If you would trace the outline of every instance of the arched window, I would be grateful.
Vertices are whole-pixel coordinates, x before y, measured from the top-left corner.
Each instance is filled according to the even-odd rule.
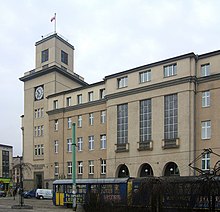
[[[164,176],[180,176],[179,169],[176,163],[172,162],[169,162],[166,166],[164,173]]]
[[[139,176],[141,177],[152,176],[153,176],[153,171],[151,166],[147,163],[143,164],[140,168]]]
[[[124,164],[120,166],[122,167],[119,168],[118,177],[120,178],[129,177],[130,174],[129,173],[128,167]]]

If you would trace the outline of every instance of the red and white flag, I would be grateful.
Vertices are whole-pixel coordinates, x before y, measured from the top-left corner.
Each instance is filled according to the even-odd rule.
[[[56,18],[56,12],[55,15],[51,18],[51,22],[55,20]]]

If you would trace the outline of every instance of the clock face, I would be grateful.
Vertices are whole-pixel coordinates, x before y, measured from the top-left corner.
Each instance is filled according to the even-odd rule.
[[[43,98],[44,92],[43,88],[44,87],[40,86],[36,88],[35,92],[35,96],[36,100],[39,100]]]

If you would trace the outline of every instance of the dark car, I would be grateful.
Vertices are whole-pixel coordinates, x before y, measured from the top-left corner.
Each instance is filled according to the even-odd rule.
[[[31,189],[33,190],[23,192],[23,197],[26,198],[30,198],[35,197],[36,193],[36,189]]]
[[[6,197],[6,192],[4,191],[0,191],[0,197]]]

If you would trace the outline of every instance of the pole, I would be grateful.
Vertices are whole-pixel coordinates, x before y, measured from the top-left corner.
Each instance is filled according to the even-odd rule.
[[[54,33],[56,33],[56,13],[54,14],[55,20],[54,29]]]
[[[72,189],[73,197],[73,211],[76,211],[76,138],[75,140],[76,134],[76,125],[74,122],[72,125],[72,185],[73,191]]]
[[[20,161],[19,167],[20,169],[20,190],[19,188],[20,194],[20,206],[22,207],[24,203],[23,198],[23,194],[22,196],[23,190],[23,179],[21,178],[23,178],[22,174],[23,176],[22,169],[22,164],[21,159],[22,161],[22,156],[19,157]]]

